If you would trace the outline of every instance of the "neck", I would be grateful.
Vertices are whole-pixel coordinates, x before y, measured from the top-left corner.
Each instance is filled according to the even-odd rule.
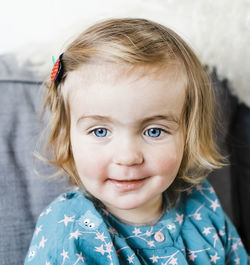
[[[149,225],[156,223],[161,217],[165,209],[163,201],[163,197],[162,195],[155,198],[148,203],[140,207],[133,209],[121,209],[115,208],[115,209],[106,205],[107,210],[113,215],[123,222],[126,223],[133,225],[142,225],[151,224]]]

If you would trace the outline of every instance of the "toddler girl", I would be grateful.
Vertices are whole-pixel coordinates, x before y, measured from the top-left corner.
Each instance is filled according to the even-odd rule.
[[[69,175],[74,188],[60,196],[45,209],[40,215],[26,259],[24,264],[64,264],[173,264],[247,264],[247,254],[235,229],[223,211],[212,187],[205,179],[208,172],[221,166],[221,157],[217,151],[213,136],[213,98],[209,80],[198,59],[184,41],[175,33],[162,25],[143,19],[111,19],[92,26],[71,43],[55,64],[47,88],[45,107],[51,111],[49,147],[53,158],[50,162]]]

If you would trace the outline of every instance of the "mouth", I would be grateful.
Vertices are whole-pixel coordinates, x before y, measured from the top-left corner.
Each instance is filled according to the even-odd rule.
[[[141,178],[143,179],[138,179],[124,180],[108,179],[109,182],[114,185],[116,189],[117,189],[121,192],[126,192],[136,190],[140,188],[144,185],[148,178]]]

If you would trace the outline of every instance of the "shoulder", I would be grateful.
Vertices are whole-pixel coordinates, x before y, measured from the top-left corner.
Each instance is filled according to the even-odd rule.
[[[103,224],[102,217],[96,209],[92,201],[87,198],[81,190],[73,190],[62,194],[58,197],[42,211],[38,219],[28,253],[26,259],[27,264],[41,264],[37,262],[48,260],[53,263],[55,258],[63,259],[63,256],[70,256],[70,252],[64,253],[67,249],[71,249],[71,254],[78,250],[76,248],[77,242],[81,237],[81,242],[83,243],[89,240],[89,235],[95,231],[103,228]]]
[[[82,213],[87,211],[87,210],[92,208],[95,209],[95,208],[91,200],[88,199],[84,194],[84,193],[79,190],[72,190],[62,194],[59,196],[53,201],[43,210],[38,219],[37,223],[45,223],[49,220],[50,222],[53,221],[52,223],[59,222],[60,224],[60,220],[65,219],[65,223],[68,223],[80,217]]]
[[[200,184],[195,186],[191,189],[187,190],[183,195],[181,201],[181,207],[183,212],[185,216],[185,226],[188,227],[193,226],[197,232],[193,233],[198,237],[204,238],[206,240],[211,237],[211,243],[213,243],[213,237],[215,232],[220,239],[221,243],[226,244],[226,238],[225,236],[227,231],[226,223],[227,219],[219,200],[214,189],[206,179],[204,182]]]
[[[196,239],[197,237],[197,242],[202,241],[210,242],[213,247],[214,243],[214,236],[220,238],[220,242],[224,245],[226,244],[226,229],[225,224],[226,220],[226,216],[222,208],[214,189],[206,179],[204,182],[186,191],[182,195],[181,200],[177,211],[180,211],[184,215],[184,220],[182,228],[182,232],[183,236],[187,238],[187,241],[190,237],[190,232]]]
[[[72,228],[72,225],[78,224],[82,225],[82,220],[85,216],[86,218],[96,216],[95,220],[99,225],[101,222],[101,216],[97,210],[92,200],[87,197],[84,192],[79,189],[75,190],[72,190],[62,194],[58,197],[50,204],[45,208],[38,218],[37,225],[41,224],[50,230],[52,229],[56,229],[56,232],[60,231],[65,232],[68,228],[68,230]]]
[[[182,198],[183,202],[185,205],[185,209],[186,213],[190,214],[193,213],[194,209],[196,209],[195,213],[205,213],[216,216],[224,215],[221,205],[213,187],[211,185],[206,179],[203,183],[199,184],[188,190],[187,190]],[[197,220],[201,218],[201,216],[196,214],[194,216]]]
[[[182,196],[178,211],[182,212],[184,217],[181,234],[183,240],[187,248],[189,258],[194,261],[197,258],[205,259],[207,256],[211,262],[218,260],[221,262],[226,262],[226,259],[231,265],[238,257],[245,265],[246,257],[246,252],[243,246],[240,238],[235,228],[223,210],[219,200],[214,189],[207,180],[202,183],[193,187],[192,189],[186,191]]]

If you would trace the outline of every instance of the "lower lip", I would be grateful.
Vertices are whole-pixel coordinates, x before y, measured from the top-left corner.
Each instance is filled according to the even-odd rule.
[[[144,179],[128,181],[121,181],[112,179],[108,179],[110,180],[108,181],[115,185],[116,188],[121,192],[127,192],[131,191],[136,190],[143,186],[146,181],[146,178],[144,178]]]

